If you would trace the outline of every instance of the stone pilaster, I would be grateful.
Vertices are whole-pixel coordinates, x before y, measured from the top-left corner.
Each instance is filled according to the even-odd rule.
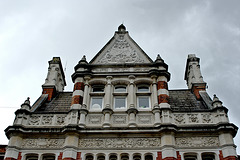
[[[106,128],[111,127],[110,121],[110,117],[113,112],[114,111],[110,108],[104,108],[102,112],[104,115],[104,119],[103,128]]]
[[[138,110],[137,109],[132,107],[133,108],[129,108],[127,111],[127,112],[129,116],[129,122],[128,126],[131,127],[137,127],[136,119],[136,115],[138,112]]]
[[[105,108],[112,108],[111,104],[112,94],[112,83],[111,85],[112,76],[107,76],[106,79],[107,81],[105,95]]]
[[[82,104],[83,100],[84,86],[84,79],[81,77],[79,77],[75,79],[75,82],[73,92],[71,106],[73,108],[77,108],[75,107],[79,108]]]
[[[134,82],[135,76],[133,75],[131,75],[128,77],[130,82],[129,87],[129,95],[128,93],[129,101],[129,108],[135,108],[136,107],[135,105],[134,96],[135,98],[134,94],[135,96],[134,91],[134,84],[135,86]]]
[[[77,134],[67,134],[65,140],[64,146],[65,150],[64,148],[62,158],[64,160],[75,160],[77,157],[78,152],[77,151],[78,144],[79,138]]]

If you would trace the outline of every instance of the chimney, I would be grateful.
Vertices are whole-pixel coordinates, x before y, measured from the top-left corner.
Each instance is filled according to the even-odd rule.
[[[185,77],[184,79],[186,80],[188,88],[194,93],[197,98],[197,99],[201,99],[199,92],[199,91],[206,90],[206,82],[203,81],[203,78],[201,74],[199,62],[200,60],[201,59],[195,56],[197,55],[193,54],[189,54],[188,57],[186,67],[185,73]]]
[[[63,92],[64,88],[66,85],[65,77],[64,72],[62,66],[60,57],[53,57],[53,59],[48,62],[49,64],[48,72],[47,77],[45,80],[45,82],[42,86],[43,90],[42,94],[48,94],[48,101],[55,97],[58,92]]]

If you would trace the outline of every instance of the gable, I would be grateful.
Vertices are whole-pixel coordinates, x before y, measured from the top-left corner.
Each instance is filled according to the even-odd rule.
[[[116,31],[113,37],[100,51],[90,62],[92,64],[121,64],[140,63],[150,63],[154,62],[151,59],[137,44],[129,35],[128,32],[121,28],[120,27],[126,27],[122,25],[118,27],[118,31]]]

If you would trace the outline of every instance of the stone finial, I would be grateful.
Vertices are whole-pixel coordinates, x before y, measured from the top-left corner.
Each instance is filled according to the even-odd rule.
[[[30,98],[28,96],[27,98],[21,106],[21,109],[24,109],[29,111],[30,109]]]
[[[213,99],[213,100],[212,104],[214,108],[218,107],[222,107],[222,103],[216,95],[217,94],[214,94]]]
[[[122,24],[118,27],[118,32],[125,32],[126,31],[126,27]]]
[[[88,63],[86,59],[86,56],[84,54],[82,58],[79,62],[79,64],[87,64]]]
[[[164,61],[159,54],[158,54],[155,61],[157,63],[164,63]]]

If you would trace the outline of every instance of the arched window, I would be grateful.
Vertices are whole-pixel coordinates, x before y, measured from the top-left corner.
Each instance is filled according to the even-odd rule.
[[[121,160],[129,160],[129,155],[125,153],[126,154],[121,154]]]
[[[185,153],[184,156],[184,160],[197,160],[197,154],[195,153]]]
[[[26,155],[26,160],[38,160],[38,155],[36,154],[30,154]]]
[[[53,155],[43,155],[43,160],[55,160],[55,156]]]
[[[93,160],[93,155],[87,155],[85,159],[88,160]]]
[[[97,160],[105,160],[105,156],[103,155],[99,155],[97,158]]]
[[[214,153],[202,153],[201,157],[202,155],[202,160],[215,160],[215,156]]]
[[[110,155],[109,160],[117,160],[117,155]]]
[[[139,155],[134,155],[133,158],[133,160],[141,160],[141,156]]]
[[[153,160],[153,156],[151,155],[145,155],[145,160]]]

